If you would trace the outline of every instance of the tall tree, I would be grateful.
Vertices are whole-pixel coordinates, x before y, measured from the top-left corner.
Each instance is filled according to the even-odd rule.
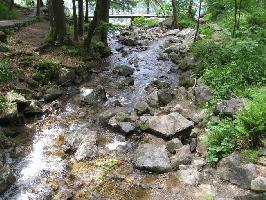
[[[54,23],[50,24],[54,26],[53,39],[58,41],[61,43],[63,43],[66,35],[66,23],[64,9],[64,1],[62,0],[50,0],[52,3],[53,22]]]
[[[177,0],[172,0],[173,15],[173,19],[172,24],[173,28],[178,28],[178,4]]]
[[[37,17],[40,17],[40,10],[41,4],[41,0],[37,0],[36,14]]]
[[[76,5],[76,0],[72,0],[73,8],[73,13],[74,27],[74,40],[77,41],[78,41],[78,24],[77,20]]]
[[[83,0],[78,0],[78,32],[79,36],[81,36],[82,38],[84,31],[84,11]]]
[[[188,0],[188,15],[191,16],[193,15],[192,9],[193,5],[193,0]]]
[[[85,22],[88,22],[89,20],[89,0],[85,0],[85,8],[86,6],[85,11]]]
[[[234,0],[235,5],[234,3],[235,7],[234,5],[234,25],[232,33],[232,38],[235,38],[236,36],[237,21],[238,6],[237,0]]]
[[[150,14],[150,0],[146,0],[147,12],[147,14]]]
[[[10,0],[9,9],[12,10],[14,6],[14,0]]]
[[[95,37],[99,36],[99,40],[105,44],[106,46],[107,44],[107,29],[105,25],[105,24],[109,22],[109,16],[110,0],[97,0],[96,3],[96,7],[94,12],[94,16],[92,22],[91,22],[89,27],[87,36],[85,42],[85,47],[87,52],[89,53],[91,49],[92,38]]]

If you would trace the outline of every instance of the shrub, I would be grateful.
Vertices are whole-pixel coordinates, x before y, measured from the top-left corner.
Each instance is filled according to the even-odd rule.
[[[158,26],[159,22],[154,19],[149,19],[142,16],[143,17],[140,17],[134,18],[132,22],[134,26],[135,25],[144,27],[146,26],[150,27],[154,26]]]
[[[60,69],[60,65],[59,61],[52,59],[48,59],[50,60],[44,60],[39,63],[38,63],[34,66],[35,70],[33,75],[34,79],[43,83],[47,83],[54,80],[58,77],[59,69]]]
[[[17,18],[18,16],[17,12],[14,10],[10,10],[8,5],[5,2],[1,0],[0,3],[0,20],[4,20],[13,19]]]
[[[11,79],[12,79],[13,75],[13,70],[10,65],[8,61],[2,60],[0,62],[0,83],[6,82],[7,81]]]

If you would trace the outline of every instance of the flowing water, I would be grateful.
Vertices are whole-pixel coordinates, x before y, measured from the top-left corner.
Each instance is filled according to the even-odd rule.
[[[3,200],[40,200],[50,196],[53,188],[51,187],[54,179],[60,184],[64,184],[63,181],[68,175],[68,161],[59,155],[60,149],[57,143],[61,143],[60,139],[60,135],[77,131],[84,126],[97,129],[97,125],[93,119],[96,116],[92,113],[85,121],[82,113],[84,108],[79,107],[72,102],[73,98],[67,98],[58,103],[60,109],[42,118],[36,127],[29,154],[16,163],[14,169],[17,175],[17,181],[0,199]],[[109,100],[101,109],[103,110],[111,106],[111,102],[117,99],[122,100],[123,105],[130,108],[138,101],[145,97],[146,93],[145,87],[153,80],[163,78],[174,84],[176,83],[176,75],[168,73],[171,66],[171,61],[158,61],[157,57],[166,38],[159,38],[149,44],[146,50],[140,50],[139,47],[124,47],[128,53],[126,56],[114,49],[120,45],[116,39],[111,38],[110,45],[114,54],[106,61],[110,64],[108,70],[99,74],[94,76],[90,82],[94,83],[104,83],[107,76],[114,84],[120,80],[116,76],[112,77],[111,71],[114,66],[124,64],[135,68],[135,72],[133,76],[134,80],[134,86],[120,89],[114,88],[108,82],[104,85],[108,93],[111,93]],[[111,132],[106,131],[104,136],[107,141],[102,145],[110,151],[113,151],[119,147],[129,148],[128,147],[132,141],[128,141],[123,137]],[[93,88],[86,87],[90,83],[86,83],[79,88],[80,96],[86,96],[92,92]]]

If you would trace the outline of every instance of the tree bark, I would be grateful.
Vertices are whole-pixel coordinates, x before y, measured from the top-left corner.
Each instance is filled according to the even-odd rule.
[[[10,0],[9,10],[10,9],[11,11],[14,7],[14,0]]]
[[[50,26],[50,33],[53,37],[54,36],[55,30],[54,18],[53,7],[52,0],[48,0],[47,3],[48,7],[48,11]]]
[[[232,38],[235,38],[236,36],[237,21],[237,13],[238,9],[237,0],[233,1],[235,2],[235,6],[234,17],[234,25],[232,33]]]
[[[202,0],[200,0],[199,5],[199,9],[197,21],[197,26],[195,35],[194,39],[194,43],[197,39],[198,33],[199,33],[200,19],[202,4]]]
[[[83,4],[83,0],[78,0],[78,16],[79,14],[78,21],[78,32],[79,36],[81,36],[82,38],[84,31],[84,11]]]
[[[172,24],[173,28],[178,28],[178,9],[177,0],[172,0],[173,14],[173,19]]]
[[[40,7],[44,7],[44,5],[43,0],[40,0]]]
[[[238,30],[240,26],[241,10],[242,4],[242,0],[239,1],[238,14],[237,27]]]
[[[36,16],[39,17],[40,17],[40,10],[41,4],[41,0],[37,0]]]
[[[85,22],[88,22],[89,20],[88,16],[89,18],[89,0],[85,0],[86,4],[85,3],[86,8],[85,13]]]
[[[77,41],[78,41],[78,24],[77,20],[76,5],[76,0],[72,0],[73,8],[73,13],[74,27],[74,40]]]
[[[147,12],[147,14],[150,14],[150,0],[146,0]]]
[[[188,12],[189,16],[192,16],[194,14],[192,12],[193,0],[187,0],[189,1],[188,4],[189,2],[188,8]]]
[[[66,35],[66,25],[64,9],[64,1],[62,0],[52,0],[52,4],[54,17],[54,28],[55,26],[54,35],[54,40],[58,40],[61,43],[63,43]]]

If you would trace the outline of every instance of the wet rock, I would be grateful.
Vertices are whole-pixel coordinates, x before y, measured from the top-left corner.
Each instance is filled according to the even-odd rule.
[[[187,71],[180,73],[179,80],[179,85],[187,88],[192,87],[194,86],[195,82],[195,81],[192,77],[192,73],[189,69],[189,71]]]
[[[184,37],[189,38],[194,38],[196,30],[189,28],[185,28],[187,29],[184,29],[179,32],[178,32],[177,36],[180,37],[186,38]]]
[[[82,104],[88,105],[91,106],[98,106],[96,105],[100,104],[104,103],[107,99],[106,92],[104,87],[100,85],[98,85],[93,91],[93,92],[86,96],[81,100]]]
[[[158,91],[158,95],[159,105],[161,106],[165,106],[173,100],[175,96],[174,91],[173,93],[172,89],[163,89]]]
[[[111,108],[103,112],[99,115],[99,122],[103,125],[108,126],[109,121],[112,117],[121,112],[125,112],[125,109],[121,107],[117,107],[115,108]]]
[[[170,70],[170,72],[174,73],[178,73],[179,72],[179,68],[178,65],[174,64],[173,64]]]
[[[251,181],[251,189],[255,191],[265,192],[266,190],[266,177],[258,176],[260,177],[258,177],[255,179]]]
[[[29,106],[26,107],[23,111],[23,115],[26,117],[30,117],[39,116],[43,114],[43,112],[41,108],[34,102],[31,102]]]
[[[140,101],[142,102],[138,102],[135,106],[134,109],[138,115],[148,114],[150,113],[150,109],[148,104],[144,101]]]
[[[179,169],[179,166],[182,165],[187,165],[191,164],[192,160],[192,156],[193,157],[190,151],[190,147],[186,145],[187,146],[184,146],[177,150],[177,151],[175,155],[171,157],[171,164],[173,169],[175,170]]]
[[[233,98],[229,100],[226,100],[218,104],[215,109],[214,113],[215,115],[224,114],[231,117],[235,115],[237,112],[241,111],[244,106],[244,105],[243,101],[239,98]]]
[[[175,138],[167,142],[166,147],[166,148],[170,153],[175,154],[176,154],[176,153],[179,149],[183,147],[183,145],[181,141],[177,138]]]
[[[121,76],[129,77],[133,75],[134,73],[134,69],[128,66],[124,65],[119,65],[121,66],[117,66],[113,69],[113,73],[117,74]]]
[[[134,162],[134,166],[138,169],[142,171],[144,171],[156,173],[162,173],[170,171],[171,169],[170,161],[168,157],[167,152],[164,146],[158,146],[154,144],[150,144],[146,143],[147,144],[140,144],[138,148],[136,149],[135,153]]]
[[[159,80],[155,80],[153,81],[152,81],[148,87],[154,87],[158,89],[162,89],[169,88],[171,87],[170,83],[163,81]]]
[[[188,120],[178,113],[175,112],[167,115],[153,116],[143,116],[141,117],[141,121],[146,124],[149,130],[150,130],[156,135],[163,138],[167,139],[171,139],[175,137],[185,137],[190,134],[194,124],[190,121]]]
[[[153,91],[152,93],[147,96],[146,101],[150,107],[155,108],[159,106],[159,104],[158,91]]]
[[[0,169],[0,194],[1,194],[7,190],[16,180],[16,178],[14,174],[12,173],[10,169],[5,167],[5,168]]]
[[[234,184],[235,184],[244,189],[250,189],[251,187],[251,181],[255,179],[257,177],[257,173],[255,165],[251,164],[243,165],[243,167],[240,163],[240,159],[238,154],[235,153],[221,160],[218,165],[218,172],[221,178],[221,179],[226,180]]]
[[[200,183],[202,179],[201,173],[196,170],[198,169],[196,169],[191,166],[184,165],[180,165],[180,170],[178,171],[178,175],[181,181],[189,185],[195,186],[199,184],[200,184]]]
[[[130,86],[134,85],[134,78],[130,77],[126,77],[120,81],[121,88],[122,87],[126,86]]]
[[[123,133],[128,134],[134,132],[136,128],[134,124],[130,122],[120,122],[118,125]]]
[[[98,149],[96,143],[96,138],[94,137],[90,137],[90,139],[87,138],[77,149],[77,150],[74,156],[77,161],[86,160],[90,160],[95,158],[98,154]]]
[[[45,91],[44,98],[44,99],[46,102],[50,102],[55,100],[59,98],[63,95],[63,92],[60,87],[54,86],[53,86],[49,88]]]
[[[24,119],[22,115],[18,113],[17,108],[15,107],[11,108],[7,108],[0,112],[0,125],[3,126],[7,126],[11,125],[15,126],[19,125],[24,124]]]
[[[63,189],[62,191],[61,189],[53,199],[56,200],[68,200],[72,199],[72,198],[74,195],[74,191],[73,191],[69,189]]]
[[[166,53],[159,53],[158,57],[157,58],[158,60],[167,61],[168,59],[168,54]]]
[[[7,45],[4,43],[0,42],[0,52],[7,52],[11,50],[9,49],[8,45]]]
[[[60,70],[58,79],[58,83],[63,86],[69,86],[74,83],[76,78],[76,74],[74,70],[72,69],[63,68],[61,69]]]
[[[197,86],[197,88],[196,86],[194,90],[195,96],[195,101],[196,105],[198,105],[206,103],[212,98],[212,93],[209,87],[207,86]]]
[[[118,125],[122,122],[129,122],[131,120],[130,115],[126,112],[120,112],[116,114],[112,117],[110,119],[108,123],[109,126],[115,129],[119,129],[119,131],[121,127]]]
[[[174,29],[167,31],[164,35],[164,36],[177,35],[180,31],[180,29]]]
[[[198,170],[202,170],[203,168],[207,163],[205,159],[203,158],[197,158],[192,160],[192,164],[193,168],[197,169]]]

